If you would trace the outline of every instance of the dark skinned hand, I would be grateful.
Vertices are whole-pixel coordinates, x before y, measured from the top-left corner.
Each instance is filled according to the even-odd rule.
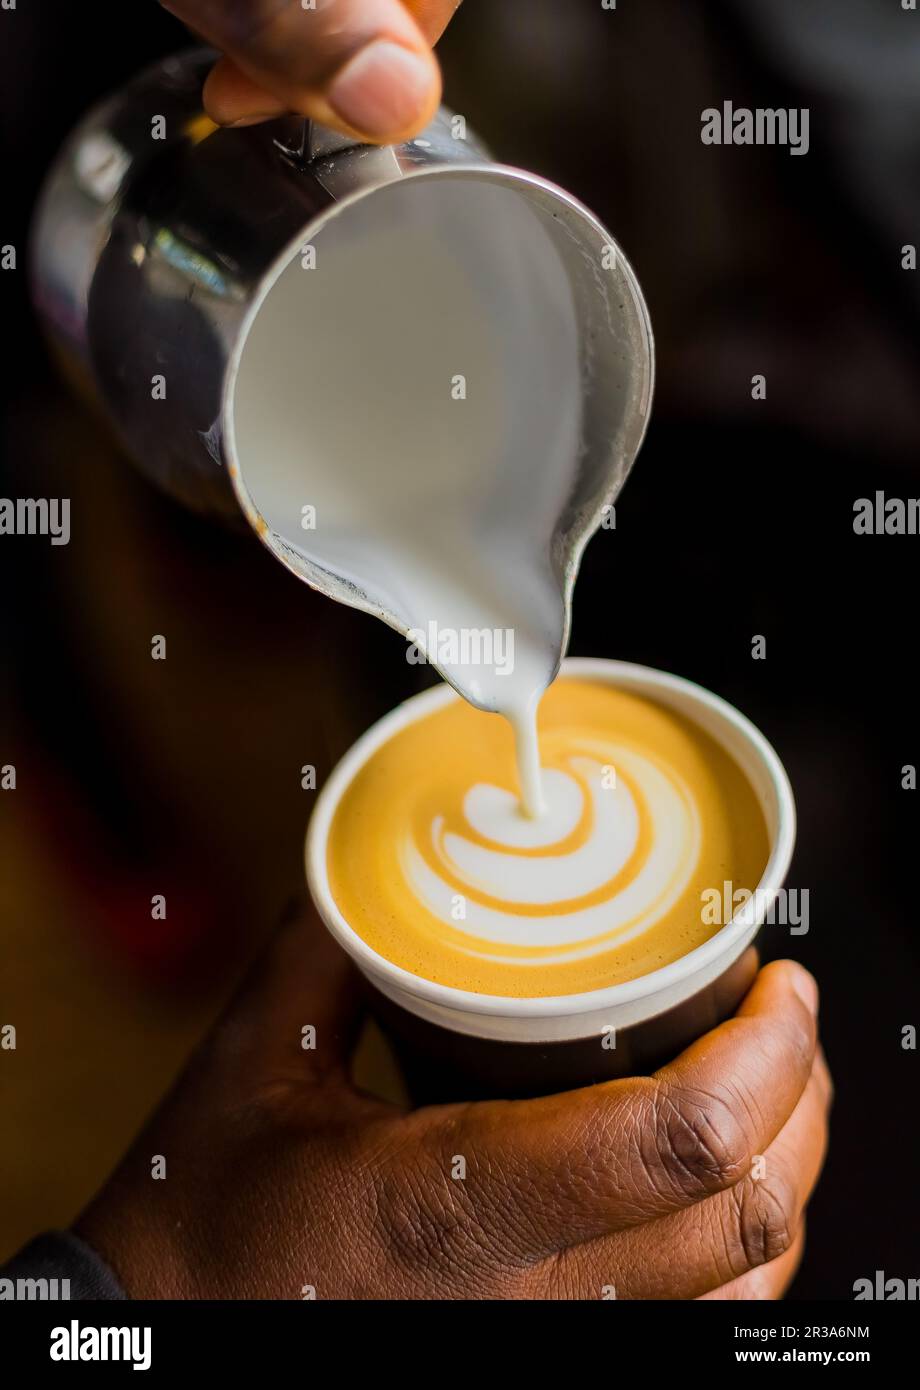
[[[816,1036],[817,992],[811,975],[789,960],[762,969],[734,1018],[707,1034],[654,1076],[622,1080],[536,1100],[446,1105],[407,1111],[357,1091],[349,1079],[349,1059],[361,1010],[351,967],[311,913],[284,927],[181,1081],[76,1228],[109,1261],[131,1296],[161,1298],[302,1298],[397,1299],[777,1298],[784,1292],[801,1255],[804,1211],[823,1162],[831,1086]],[[316,1028],[316,1050],[301,1048],[306,1024]],[[150,1176],[155,1155],[166,1159],[166,1179]],[[455,1178],[457,1156],[466,1160],[466,1178]]]

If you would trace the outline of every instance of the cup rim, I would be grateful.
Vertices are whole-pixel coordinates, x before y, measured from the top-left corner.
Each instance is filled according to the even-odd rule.
[[[372,754],[400,730],[451,701],[462,698],[449,685],[441,684],[405,700],[364,732],[337,763],[320,792],[307,827],[305,846],[306,875],[311,896],[326,926],[359,968],[409,995],[435,1005],[472,1014],[541,1018],[613,1008],[655,995],[677,985],[706,968],[749,932],[753,921],[743,908],[708,940],[675,961],[629,981],[589,991],[553,996],[504,996],[475,993],[417,976],[379,954],[350,926],[334,900],[328,880],[326,847],[333,816],[346,787]],[[621,688],[635,686],[653,694],[656,690],[682,694],[689,702],[716,714],[741,735],[758,756],[767,773],[778,807],[778,827],[754,900],[761,905],[754,923],[757,928],[782,885],[792,858],[796,828],[795,802],[788,776],[775,750],[751,721],[727,701],[686,678],[635,663],[597,658],[566,658],[559,674],[598,680]]]

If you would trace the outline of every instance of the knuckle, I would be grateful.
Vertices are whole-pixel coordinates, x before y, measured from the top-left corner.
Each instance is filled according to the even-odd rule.
[[[739,1180],[747,1170],[750,1156],[745,1127],[729,1100],[717,1095],[680,1088],[669,1087],[659,1099],[656,1108],[656,1122],[651,1128],[653,1151],[647,1166],[657,1166],[663,1181],[687,1196],[706,1196],[731,1186]]]
[[[733,1230],[728,1234],[734,1259],[745,1270],[753,1270],[778,1258],[790,1249],[794,1240],[796,1227],[796,1204],[792,1186],[781,1177],[775,1176],[769,1180],[749,1181],[739,1185],[733,1218]]]

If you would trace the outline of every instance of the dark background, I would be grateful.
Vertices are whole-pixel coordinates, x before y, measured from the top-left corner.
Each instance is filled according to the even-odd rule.
[[[614,232],[638,271],[656,330],[660,368],[652,430],[617,509],[617,526],[589,546],[577,590],[571,652],[634,660],[692,677],[735,703],[762,728],[789,767],[801,822],[790,887],[810,890],[810,934],[789,940],[778,926],[762,933],[767,955],[796,954],[821,983],[823,1037],[838,1089],[827,1168],[809,1211],[808,1249],[792,1297],[849,1299],[857,1277],[918,1275],[916,1053],[901,1050],[901,1028],[917,1021],[917,793],[901,789],[902,766],[920,762],[916,684],[916,537],[854,535],[855,498],[917,495],[920,424],[917,273],[901,270],[901,247],[920,238],[920,17],[891,0],[624,0],[610,13],[594,0],[467,0],[442,45],[447,95],[504,161],[535,168],[582,198]],[[191,517],[139,480],[54,375],[29,310],[23,252],[38,182],[64,134],[89,102],[186,38],[153,0],[71,7],[37,0],[0,16],[3,207],[0,242],[17,244],[20,269],[0,275],[5,412],[0,496],[72,496],[74,540],[66,549],[23,537],[2,539],[0,763],[16,762],[20,787],[0,797],[0,1009],[40,1042],[21,1047],[3,1109],[0,1257],[35,1230],[72,1218],[201,1032],[258,936],[297,879],[306,801],[298,783],[301,762],[328,767],[358,731],[422,681],[391,632],[304,590],[254,543]],[[803,158],[782,149],[702,146],[700,112],[727,99],[751,107],[809,106],[812,150]],[[164,890],[177,908],[154,937],[145,903]],[[151,678],[150,633],[170,633],[170,660]],[[751,401],[752,374],[766,374],[767,401]],[[767,660],[751,660],[753,635],[766,636]]]

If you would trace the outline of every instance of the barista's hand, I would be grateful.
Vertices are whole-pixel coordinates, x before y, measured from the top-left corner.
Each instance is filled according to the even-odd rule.
[[[775,1298],[785,1290],[801,1253],[803,1211],[822,1165],[830,1094],[829,1076],[815,1039],[815,982],[788,960],[763,969],[737,1014],[651,1078],[624,1080],[535,1101],[439,1106],[407,1113],[354,1092],[344,1070],[356,1017],[350,967],[313,918],[284,928],[257,973],[201,1050],[183,1080],[76,1228],[109,1261],[132,1297],[299,1299],[311,1285],[319,1298],[602,1298],[612,1285],[618,1298]],[[302,1028],[316,1027],[316,1050],[301,1050]],[[151,1178],[152,1156],[165,1157],[166,1179]]]
[[[231,0],[162,0],[163,5],[225,54],[209,76],[204,93],[207,112],[220,125],[250,125],[291,111],[372,142],[389,143],[413,137],[432,119],[441,98],[441,77],[432,49],[461,0]]]

